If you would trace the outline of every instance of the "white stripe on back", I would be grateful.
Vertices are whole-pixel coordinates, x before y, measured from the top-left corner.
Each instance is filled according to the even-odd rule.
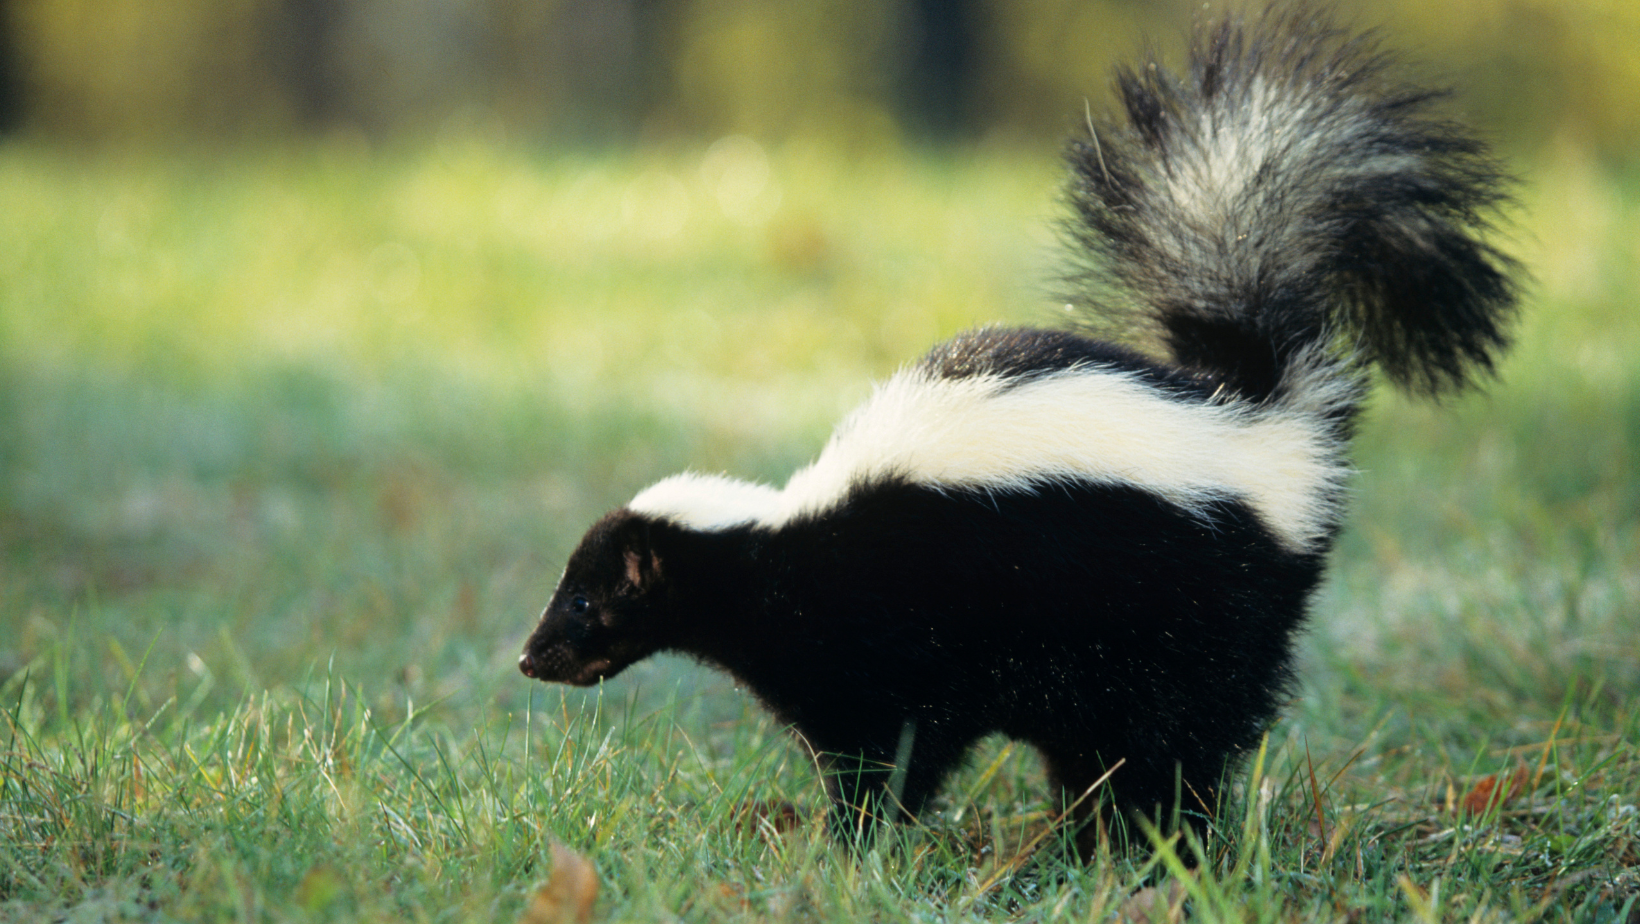
[[[1052,482],[1135,485],[1198,515],[1214,500],[1241,500],[1249,505],[1287,548],[1307,550],[1325,535],[1335,517],[1335,500],[1349,471],[1334,437],[1310,414],[1237,402],[1205,403],[1168,396],[1133,374],[1101,367],[1084,366],[1023,381],[993,375],[940,379],[916,367],[890,377],[839,426],[816,461],[793,475],[783,490],[727,477],[684,474],[662,480],[634,497],[629,509],[707,531],[746,524],[777,528],[796,517],[821,514],[838,504],[851,486],[891,476],[927,486],[999,492],[1032,491]]]

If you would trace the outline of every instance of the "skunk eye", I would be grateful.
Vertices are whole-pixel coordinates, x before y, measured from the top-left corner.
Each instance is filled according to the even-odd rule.
[[[575,596],[570,601],[569,608],[571,613],[577,615],[585,614],[590,609],[590,604],[586,597],[580,596]]]

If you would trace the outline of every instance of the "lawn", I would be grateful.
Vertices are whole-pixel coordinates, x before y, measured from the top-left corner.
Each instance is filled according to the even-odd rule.
[[[516,921],[554,868],[554,844],[592,862],[600,885],[594,920],[1147,920],[1128,897],[1146,885],[1199,920],[1635,921],[1640,908],[1640,173],[1602,168],[1569,150],[1520,158],[1525,185],[1509,245],[1534,271],[1518,347],[1488,392],[1431,409],[1380,393],[1358,439],[1354,512],[1306,641],[1303,690],[1254,762],[1194,875],[1177,862],[1196,845],[1115,851],[1085,868],[1064,861],[1033,755],[989,741],[923,820],[862,857],[833,846],[818,827],[821,791],[801,752],[728,681],[681,659],[657,659],[587,693],[530,684],[515,672],[518,649],[582,528],[649,482],[685,467],[777,480],[815,453],[832,423],[882,376],[952,331],[988,321],[1053,322],[1058,171],[1052,150],[998,147],[938,156],[761,148],[743,138],[606,156],[544,154],[452,136],[422,149],[372,151],[340,139],[308,151],[168,156],[0,146],[0,855],[0,920]]]

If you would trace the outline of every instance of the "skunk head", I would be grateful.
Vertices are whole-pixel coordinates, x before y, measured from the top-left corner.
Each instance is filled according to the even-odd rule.
[[[606,515],[589,530],[571,557],[554,595],[526,644],[519,662],[521,672],[534,679],[585,686],[613,676],[631,664],[655,652],[664,642],[668,618],[666,564],[656,544],[665,542],[662,535],[678,528],[623,508]]]

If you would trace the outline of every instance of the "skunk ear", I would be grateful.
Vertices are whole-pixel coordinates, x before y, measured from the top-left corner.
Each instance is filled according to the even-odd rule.
[[[640,592],[647,591],[661,579],[661,560],[652,545],[652,530],[645,524],[643,528],[633,530],[627,538],[623,552],[624,576],[627,583]]]

